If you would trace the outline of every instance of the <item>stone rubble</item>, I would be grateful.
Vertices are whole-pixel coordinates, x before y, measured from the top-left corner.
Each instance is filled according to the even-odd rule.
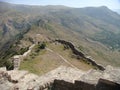
[[[99,71],[101,70],[95,71],[97,70],[92,70],[89,72],[88,72],[81,77],[80,76],[80,80],[86,82],[94,84],[96,84],[100,78],[111,81],[115,82],[119,84],[120,84],[120,68],[114,68],[116,67],[113,68],[112,66],[108,65],[104,71]]]
[[[94,70],[92,69],[88,71],[82,71],[71,67],[61,66],[56,69],[49,72],[44,75],[40,76],[38,76],[34,74],[30,73],[27,71],[22,70],[18,70],[6,71],[5,68],[0,68],[0,90],[19,90],[17,89],[22,90],[42,90],[46,89],[47,90],[47,88],[51,86],[56,79],[59,80],[63,80],[67,82],[74,83],[77,79],[77,81],[81,81],[86,82],[92,84],[96,84],[100,78],[112,81],[117,83],[120,84],[120,68],[113,68],[112,66],[108,66],[107,65],[106,70],[102,71],[98,70]]]

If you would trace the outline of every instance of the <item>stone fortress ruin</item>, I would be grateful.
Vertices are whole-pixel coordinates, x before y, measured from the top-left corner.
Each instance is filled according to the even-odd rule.
[[[3,68],[0,69],[0,90],[120,90],[120,68],[114,68],[111,66],[107,66],[104,71],[100,71],[91,69],[92,70],[87,71],[87,72],[76,69],[69,67],[61,66],[56,69],[49,72],[42,76],[38,76],[34,74],[32,74],[26,71],[22,71],[18,70],[7,71]]]
[[[31,50],[34,46],[33,44],[29,49],[29,50],[19,57],[20,56],[14,56],[14,70],[8,71],[4,68],[0,68],[0,90],[120,90],[120,68],[116,68],[109,65],[105,67],[101,66],[103,65],[98,64],[93,60],[82,53],[70,42],[63,40],[55,40],[55,42],[60,42],[58,43],[64,44],[70,47],[72,51],[76,56],[80,58],[84,58],[85,62],[89,63],[95,67],[97,69],[92,69],[88,71],[83,71],[75,68],[63,66],[61,66],[41,76],[36,75],[28,72],[29,71],[18,70],[19,68],[20,63],[22,59],[20,58],[26,57],[31,51]]]

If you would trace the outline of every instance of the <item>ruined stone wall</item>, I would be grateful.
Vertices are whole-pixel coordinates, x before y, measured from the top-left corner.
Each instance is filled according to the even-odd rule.
[[[96,90],[95,87],[95,86],[96,85],[87,83],[80,81],[75,81],[75,83],[65,82],[67,81],[61,80],[55,80],[53,84],[52,90]]]
[[[97,85],[88,83],[81,81],[75,81],[75,83],[65,82],[67,81],[61,80],[55,80],[53,84],[52,90],[120,90],[120,84],[118,84],[114,82],[103,79],[99,79],[98,83],[96,84]]]
[[[74,84],[69,82],[67,82],[63,80],[54,80],[54,81],[53,85],[51,89],[54,90],[74,90]]]
[[[73,53],[78,56],[84,58],[84,60],[87,60],[85,62],[89,63],[93,66],[94,66],[100,70],[105,70],[103,66],[98,64],[93,60],[90,58],[88,58],[81,52],[75,47],[73,43],[63,40],[54,40],[62,44],[64,44],[70,47]]]
[[[15,55],[13,58],[14,70],[18,70],[20,65],[20,63],[22,59],[22,55]]]
[[[74,88],[74,90],[96,90],[95,87],[95,85],[94,84],[86,83],[88,82],[79,81],[75,81]]]
[[[26,71],[14,70],[10,71],[6,71],[6,69],[4,68],[0,68],[0,90],[35,90],[120,90],[120,69],[118,68],[113,68],[109,66],[103,71],[97,70],[92,70],[87,72],[83,72],[80,70],[70,67],[68,67],[62,66],[58,68],[49,72],[42,76],[38,76],[34,74],[30,73]]]
[[[118,84],[118,83],[107,80],[103,79],[99,79],[98,84],[96,86],[96,90],[120,90],[120,84]]]
[[[34,44],[30,46],[28,51],[24,52],[24,54],[22,55],[17,55],[13,56],[13,58],[14,70],[18,70],[20,65],[21,61],[24,59],[31,53],[32,49],[35,45],[36,44]]]

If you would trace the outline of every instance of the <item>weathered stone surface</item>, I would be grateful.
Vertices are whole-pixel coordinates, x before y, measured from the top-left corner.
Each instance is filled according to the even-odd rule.
[[[95,88],[95,84],[92,84],[81,81],[76,81],[74,85],[74,89],[72,90],[97,90]]]
[[[13,58],[14,70],[18,70],[20,65],[20,63],[22,59],[22,55],[15,55]]]
[[[120,68],[114,68],[111,66],[107,66],[105,71],[96,70],[82,71],[78,69],[69,67],[61,66],[56,69],[49,72],[42,76],[38,76],[34,74],[32,74],[26,71],[13,70],[11,71],[6,71],[5,68],[0,69],[0,89],[3,90],[47,90],[51,88],[53,89],[51,90],[120,90]]]
[[[54,83],[52,89],[55,90],[74,90],[74,84],[69,82],[67,82],[63,80],[54,80]]]
[[[98,84],[96,86],[96,90],[120,90],[120,84],[118,84],[114,82],[107,80],[103,79],[99,79]]]
[[[93,60],[86,56],[82,53],[70,42],[69,42],[62,40],[56,40],[61,43],[69,46],[72,50],[74,54],[78,56],[78,58],[83,58],[85,59],[93,65],[97,67],[100,70],[96,70],[92,69],[88,71],[82,71],[76,68],[69,67],[63,66],[58,67],[58,68],[47,73],[45,75],[39,76],[36,75],[28,72],[29,71],[18,70],[20,63],[20,61],[30,53],[35,44],[32,45],[27,52],[26,52],[22,55],[14,56],[14,68],[16,69],[9,71],[7,71],[6,68],[0,68],[0,90],[50,90],[48,89],[57,90],[120,90],[120,68],[116,68],[111,66],[108,66],[105,68],[102,66],[98,64]]]
[[[0,87],[4,87],[5,85],[6,84],[7,84],[6,86],[10,89],[10,88],[15,89],[17,90],[19,87],[19,90],[35,90],[33,89],[39,90],[41,87],[41,90],[48,88],[51,86],[55,79],[64,80],[66,80],[68,82],[75,82],[73,81],[77,79],[81,77],[80,76],[84,74],[86,72],[84,72],[80,70],[74,69],[75,68],[61,66],[61,67],[58,68],[44,75],[39,77],[39,76],[32,74],[31,74],[26,71],[21,71],[17,70],[7,71],[4,70],[4,75],[3,73],[1,77],[5,79],[3,81],[5,82],[2,82],[2,78],[0,81],[3,83],[1,85],[0,83]],[[10,76],[10,80],[9,81],[8,76]],[[2,73],[3,71],[1,70],[0,72]],[[16,80],[16,84],[15,82]]]
[[[85,82],[93,84],[97,84],[98,80],[102,77],[103,73],[102,71],[91,70],[87,72],[87,73],[80,77],[80,80]]]
[[[93,84],[82,81],[75,81],[75,83],[65,82],[67,81],[61,80],[55,80],[53,84],[52,90],[120,90],[120,84],[118,84],[114,82],[107,80],[103,79],[99,79],[99,80],[97,84]]]
[[[106,68],[106,69],[103,74],[102,78],[108,80],[115,82],[120,84],[120,68],[110,66],[109,64]]]

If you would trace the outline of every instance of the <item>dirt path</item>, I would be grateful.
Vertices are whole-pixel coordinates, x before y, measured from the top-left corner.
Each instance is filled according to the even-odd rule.
[[[72,67],[76,69],[79,69],[77,67],[72,64],[66,59],[58,53],[57,53],[52,50],[48,48],[45,49],[57,55],[58,56],[65,62]]]

